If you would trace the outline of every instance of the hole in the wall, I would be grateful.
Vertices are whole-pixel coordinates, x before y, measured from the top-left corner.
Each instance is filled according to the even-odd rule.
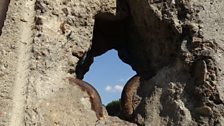
[[[149,24],[147,32],[142,29],[138,29],[134,21],[133,17],[129,15],[125,18],[120,18],[111,14],[105,13],[96,15],[93,33],[92,45],[90,50],[81,58],[77,64],[75,73],[77,78],[83,79],[84,75],[89,71],[91,64],[96,62],[94,58],[101,55],[105,53],[109,50],[113,49],[117,50],[120,59],[124,62],[130,65],[134,71],[136,71],[137,75],[141,77],[142,79],[147,80],[151,78],[162,68],[170,64],[175,61],[177,54],[178,47],[177,43],[179,39],[179,33],[172,29],[168,23],[160,21],[160,19],[156,17],[149,18]],[[99,93],[101,90],[105,90],[106,86],[100,86],[103,84],[111,84],[108,82],[99,82],[93,85]],[[107,78],[101,76],[97,74],[93,74],[93,79],[100,79],[103,81],[107,80]],[[118,116],[122,119],[126,119],[124,111],[123,113],[122,111],[120,117],[118,111]],[[85,80],[91,84],[95,83],[85,78]],[[106,104],[110,102],[103,99],[103,103]],[[110,91],[113,86],[111,86],[106,89]],[[136,89],[130,88],[129,93]],[[106,97],[104,94],[100,93],[101,97]],[[123,100],[121,101],[126,103],[128,101]],[[135,121],[127,118],[128,121]],[[100,73],[106,75],[104,71]],[[132,107],[133,107],[131,103],[127,103]],[[140,107],[137,111],[142,111]],[[148,11],[149,14],[154,12]],[[108,61],[113,63],[113,60]],[[108,67],[114,67],[112,65]],[[97,67],[95,71],[98,71]],[[128,97],[125,99],[129,99],[129,95]],[[155,26],[153,28],[150,26]],[[152,33],[150,35],[147,33]],[[111,74],[111,79],[113,80]],[[122,84],[126,84],[127,80],[126,82]],[[129,91],[124,91],[127,93]],[[122,109],[126,111],[123,107]],[[109,111],[107,112],[111,115]],[[129,76],[129,78],[133,76]],[[147,26],[147,24],[144,25]]]
[[[82,79],[85,74],[89,69],[90,66],[93,62],[93,58],[97,56],[99,56],[103,54],[109,50],[114,49],[119,50],[120,48],[124,48],[125,44],[126,35],[125,28],[125,18],[121,19],[114,15],[109,13],[103,13],[96,15],[93,33],[92,45],[91,48],[83,58],[79,60],[79,61],[76,67],[76,74],[77,78]]]
[[[6,15],[10,1],[11,0],[1,0],[0,3],[0,36],[2,33],[2,29],[4,25],[4,20],[5,22]]]
[[[91,48],[79,61],[75,69],[76,77],[80,79],[83,79],[91,84],[96,88],[99,93],[101,98],[102,98],[103,104],[107,105],[107,110],[109,115],[114,116],[120,116],[121,111],[114,109],[120,108],[120,104],[109,104],[112,101],[120,99],[122,90],[128,79],[132,77],[135,73],[130,66],[122,62],[118,56],[118,52],[121,50],[125,50],[126,38],[126,18],[113,15],[109,13],[102,13],[95,16],[95,22],[94,26],[92,44]],[[92,66],[91,68],[90,70],[90,66]],[[85,74],[85,79],[84,77]]]
[[[89,71],[85,74],[84,80],[90,83],[96,88],[100,95],[102,100],[102,103],[106,105],[112,101],[120,99],[121,93],[122,90],[125,84],[128,80],[130,78],[136,74],[131,68],[130,66],[122,62],[119,58],[117,54],[117,51],[113,49],[114,50],[110,50],[104,54],[100,56],[94,58],[94,62],[91,66]]]

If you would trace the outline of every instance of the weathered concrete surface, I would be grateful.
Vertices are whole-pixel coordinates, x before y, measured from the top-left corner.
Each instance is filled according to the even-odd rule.
[[[70,85],[66,78],[72,77],[76,74],[83,76],[89,68],[94,57],[99,55],[112,48],[118,50],[119,55],[122,60],[130,65],[137,73],[140,79],[133,90],[130,96],[125,99],[133,109],[130,116],[125,115],[127,120],[132,121],[140,125],[152,126],[157,125],[224,125],[224,76],[223,72],[224,66],[224,20],[223,22],[224,2],[220,0],[215,0],[211,1],[205,0],[194,1],[184,0],[152,0],[148,1],[130,0],[116,2],[115,0],[88,0],[84,1],[74,0],[11,0],[0,38],[0,125],[7,126],[40,125],[46,126],[51,125],[109,125],[134,125],[114,117],[107,116],[104,120],[97,120],[95,112],[91,110],[91,105],[88,94],[76,86]],[[77,64],[81,66],[86,63],[85,59],[91,61],[84,67],[84,73],[80,73],[75,70]],[[103,16],[97,19],[99,22],[95,24],[95,15]],[[3,4],[1,4],[0,8],[2,13]],[[88,57],[89,51],[91,55]]]
[[[136,99],[131,104],[135,109],[132,115],[129,115],[129,120],[134,121],[141,125],[224,125],[224,103],[223,94],[224,90],[223,86],[224,52],[223,48],[224,30],[223,16],[224,6],[223,1],[219,0],[207,1],[170,0],[160,1],[154,0],[148,1],[126,0],[130,11],[129,21],[128,40],[125,55],[119,50],[121,55],[121,59],[131,65],[137,72],[141,78],[140,86],[138,87],[136,93],[129,99]]]
[[[95,1],[89,0],[84,1],[74,0],[58,0],[54,1],[46,0],[11,0],[0,40],[0,126],[21,126],[28,125],[33,126],[37,125],[46,126],[58,125],[79,126],[102,125],[100,124],[111,126],[111,124],[118,125],[132,125],[128,123],[117,118],[107,117],[103,120],[97,122],[96,114],[91,108],[91,104],[87,93],[82,91],[79,87],[70,85],[66,78],[71,77],[75,75],[74,70],[79,58],[90,49],[95,15],[106,12],[115,14],[116,5],[116,1],[99,0]],[[2,11],[2,6],[4,1],[0,1],[0,14]]]
[[[201,5],[201,2],[203,3],[203,8],[199,13],[199,17],[202,22],[203,26],[202,30],[204,38],[207,39],[209,39],[215,41],[216,44],[217,42],[217,48],[216,53],[214,56],[215,59],[217,63],[219,70],[219,75],[218,79],[217,88],[219,90],[220,96],[221,99],[224,100],[224,84],[223,86],[224,80],[223,72],[224,68],[224,58],[223,60],[224,54],[224,17],[223,13],[224,9],[224,1],[218,0],[217,1],[197,1],[196,3],[200,5]]]
[[[1,35],[1,30],[4,24],[4,22],[6,15],[9,2],[9,0],[4,0],[0,1],[0,33]]]

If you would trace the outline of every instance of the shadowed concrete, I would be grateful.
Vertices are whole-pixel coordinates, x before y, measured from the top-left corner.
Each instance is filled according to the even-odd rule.
[[[4,22],[6,15],[7,10],[9,2],[11,1],[9,0],[1,0],[0,3],[0,33],[1,35],[1,30],[4,24]]]

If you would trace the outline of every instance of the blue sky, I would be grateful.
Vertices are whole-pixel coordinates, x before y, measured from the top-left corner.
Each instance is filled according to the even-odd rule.
[[[106,53],[100,56],[94,58],[94,62],[91,66],[89,71],[85,74],[84,79],[87,82],[91,84],[96,88],[100,95],[102,100],[103,104],[107,104],[113,100],[116,100],[120,98],[123,87],[127,81],[129,79],[136,74],[136,72],[132,70],[132,69],[129,65],[122,62],[119,58],[116,50],[111,50]]]

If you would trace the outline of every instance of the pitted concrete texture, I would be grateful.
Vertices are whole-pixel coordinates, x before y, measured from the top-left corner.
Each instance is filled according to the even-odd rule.
[[[110,126],[137,125],[122,120],[118,118],[107,116],[103,120],[98,120],[95,113],[91,108],[91,100],[88,93],[82,90],[79,86],[71,85],[66,78],[78,76],[83,76],[88,70],[92,62],[94,57],[100,55],[110,49],[116,49],[122,61],[130,65],[140,78],[136,88],[131,88],[126,99],[131,100],[128,105],[132,112],[128,114],[129,120],[140,125],[152,126],[157,125],[224,125],[224,75],[223,71],[224,67],[224,23],[223,18],[224,2],[221,0],[150,0],[148,1],[130,0],[121,1],[113,0],[11,0],[8,7],[8,0],[0,0],[0,28],[2,32],[0,36],[0,126],[50,126],[54,125],[67,126],[81,126],[106,125]],[[76,66],[83,67],[84,72],[80,73],[76,71]],[[116,41],[115,44],[108,45],[107,41]],[[99,23],[94,23],[96,19]],[[93,35],[95,29],[95,38]],[[86,66],[81,66],[86,63]],[[106,110],[104,114],[107,115]]]
[[[9,6],[6,19],[4,22],[4,26],[2,29],[2,34],[0,37],[0,126],[21,126],[28,125],[32,126],[37,125],[49,126],[56,125],[82,126],[87,125],[95,125],[97,119],[95,113],[91,108],[90,102],[87,94],[78,87],[70,85],[64,78],[74,76],[74,68],[79,59],[80,58],[73,55],[74,52],[79,52],[81,56],[90,48],[95,14],[107,12],[115,15],[116,4],[115,0],[101,0],[95,1],[89,0],[85,1],[69,0],[59,0],[55,1],[45,0],[11,0]],[[4,1],[0,1],[0,15],[1,19],[0,24],[3,25],[3,18],[6,13],[5,8],[7,8],[6,0]],[[122,123],[122,120],[116,120]]]

